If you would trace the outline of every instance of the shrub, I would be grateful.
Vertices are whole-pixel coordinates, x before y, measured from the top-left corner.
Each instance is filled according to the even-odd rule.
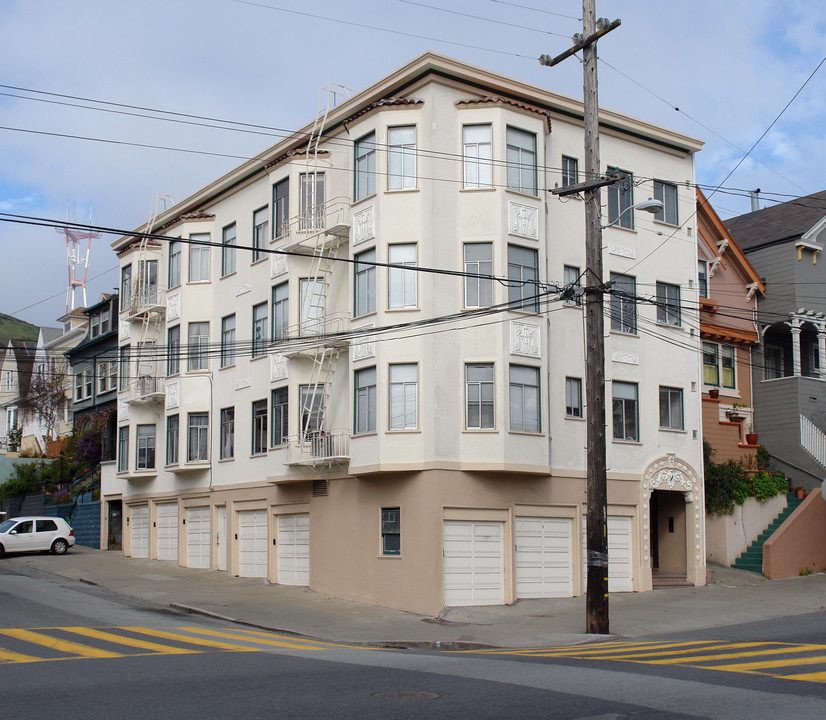
[[[788,491],[788,483],[783,473],[775,471],[761,470],[752,477],[750,482],[751,486],[751,490],[750,495],[762,502],[777,495]]]
[[[749,497],[754,497],[761,502],[788,491],[788,485],[783,473],[764,469],[759,471],[749,480],[747,470],[741,461],[730,460],[724,463],[715,463],[712,459],[714,451],[710,444],[705,440],[704,447],[706,514],[717,515],[732,514],[736,505],[741,504]]]

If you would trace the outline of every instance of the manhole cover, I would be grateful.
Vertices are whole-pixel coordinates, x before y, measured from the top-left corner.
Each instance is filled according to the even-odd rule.
[[[409,701],[407,700],[426,700],[439,698],[441,696],[435,693],[419,691],[388,691],[384,692],[373,693],[373,697],[385,699]]]

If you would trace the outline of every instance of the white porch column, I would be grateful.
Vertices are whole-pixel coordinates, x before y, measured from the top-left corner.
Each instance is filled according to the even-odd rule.
[[[822,328],[818,328],[817,336],[818,342],[818,347],[819,369],[818,373],[821,380],[826,380],[826,329]]]
[[[801,366],[800,337],[801,329],[798,325],[791,327],[793,359],[793,375],[797,377],[801,376],[802,371]]]

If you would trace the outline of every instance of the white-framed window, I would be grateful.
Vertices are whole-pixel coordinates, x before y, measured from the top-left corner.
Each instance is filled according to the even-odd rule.
[[[325,177],[324,172],[300,173],[299,216],[299,230],[305,231],[324,229]]]
[[[205,370],[209,369],[209,322],[193,322],[188,324],[188,371],[194,371]]]
[[[280,238],[287,234],[289,230],[289,178],[287,177],[274,184],[273,189],[274,238]]]
[[[412,189],[416,187],[416,128],[413,124],[409,126],[388,127],[388,190]]]
[[[84,392],[83,373],[82,369],[75,374],[75,392],[74,396],[75,402],[81,402],[84,398]]]
[[[222,318],[220,366],[227,367],[235,364],[236,325],[236,316],[233,314]]]
[[[681,320],[680,288],[679,285],[671,284],[657,281],[656,285],[657,299],[657,322],[663,324],[674,326],[681,326]]]
[[[372,367],[355,371],[354,376],[355,408],[355,434],[367,433],[376,431],[376,368]]]
[[[532,195],[537,195],[537,162],[536,135],[514,127],[508,126],[506,131],[507,153],[507,185],[508,189]]]
[[[709,298],[708,275],[708,261],[700,259],[702,260],[698,260],[698,288],[700,297]]]
[[[479,189],[492,187],[492,134],[491,125],[487,124],[463,126],[463,155],[464,189]]]
[[[105,305],[100,311],[101,321],[100,325],[101,329],[101,334],[104,334],[110,331],[111,327],[112,327],[110,323],[111,319],[111,310],[109,305]]]
[[[466,308],[473,308],[490,307],[493,303],[493,243],[466,243],[463,248],[464,254],[464,272],[468,274],[464,279],[464,300]],[[473,274],[480,277],[471,277]]]
[[[703,377],[705,385],[718,386],[731,389],[736,388],[736,350],[734,346],[728,345],[719,345],[715,343],[703,342]]]
[[[268,239],[268,215],[269,211],[266,206],[257,210],[253,214],[253,240],[252,261],[253,263],[264,257],[263,250],[267,247]]]
[[[129,463],[129,425],[119,427],[118,436],[117,466],[118,472],[124,472],[128,471]]]
[[[683,390],[679,388],[659,386],[659,427],[665,429],[680,430],[684,430],[683,394]]]
[[[191,242],[189,246],[189,282],[205,282],[210,280],[210,255],[211,247],[207,245],[198,245]],[[190,241],[201,242],[210,242],[210,233],[190,234]]]
[[[375,194],[376,152],[376,138],[374,131],[355,141],[354,145],[355,165],[354,201],[358,201]]]
[[[539,312],[538,258],[538,254],[536,250],[515,245],[508,245],[508,299],[511,307],[531,312]]]
[[[234,458],[234,439],[235,407],[229,407],[227,408],[222,408],[220,412],[220,440],[219,453],[220,459],[229,459]]]
[[[565,383],[566,411],[566,417],[575,418],[583,418],[582,388],[582,382],[581,378],[567,377]]]
[[[167,417],[166,434],[166,465],[176,465],[179,463],[180,421],[178,413]]]
[[[131,378],[130,366],[131,364],[131,349],[130,345],[124,345],[119,348],[119,380],[118,387],[119,391],[125,391]]]
[[[273,287],[272,292],[272,339],[276,341],[286,337],[286,332],[289,325],[289,285],[287,281]]]
[[[678,225],[678,200],[677,185],[659,180],[654,180],[654,198],[663,202],[663,209],[654,215],[655,220],[667,223],[673,225]]]
[[[222,265],[221,272],[222,276],[226,276],[236,272],[236,251],[235,247],[237,238],[237,226],[234,222],[222,229]]]
[[[119,304],[121,311],[128,310],[131,304],[132,284],[132,266],[130,264],[122,267],[121,273],[120,300]]]
[[[322,383],[317,385],[301,385],[299,388],[299,402],[301,413],[301,433],[315,433],[324,429],[325,409],[325,387]]]
[[[271,447],[279,447],[287,444],[289,437],[289,392],[287,387],[283,387],[272,390],[271,395],[272,434],[271,441]]]
[[[375,265],[376,259],[376,249],[370,249],[355,256],[354,273],[354,316],[359,317],[376,311],[376,269]]]
[[[268,302],[263,302],[252,307],[252,336],[253,340],[252,351],[252,358],[257,357],[266,353],[268,341],[267,335],[268,331]]]
[[[90,321],[90,337],[94,338],[101,334],[100,327],[100,314],[96,312],[91,314]]]
[[[137,301],[139,305],[154,305],[157,303],[158,283],[158,260],[140,260],[139,266]]]
[[[4,379],[5,391],[9,392],[13,391],[14,387],[14,375],[13,371],[7,370],[4,374]]]
[[[491,429],[495,427],[494,399],[495,395],[494,376],[494,365],[490,363],[467,363],[465,367],[465,384],[466,408],[465,425],[466,429]]]
[[[267,449],[268,431],[267,427],[268,415],[267,401],[265,399],[252,402],[252,441],[251,454],[256,455],[266,453]]]
[[[98,366],[97,393],[102,394],[115,389],[117,380],[117,363],[114,361],[102,361]]]
[[[154,424],[139,424],[136,428],[136,470],[147,470],[155,468],[156,427]]]
[[[169,264],[168,269],[169,287],[172,288],[179,286],[181,282],[182,244],[179,238],[169,242]]]
[[[413,308],[417,307],[417,271],[404,269],[417,267],[417,244],[401,244],[388,246],[388,260],[391,265],[402,266],[388,268],[388,308],[395,309]]]
[[[209,415],[205,412],[188,413],[188,437],[187,462],[206,462],[209,458]]]
[[[418,365],[414,363],[406,363],[404,364],[390,364],[389,369],[389,430],[409,430],[418,428]]]
[[[323,333],[324,308],[326,301],[326,293],[324,283],[320,280],[313,280],[309,278],[300,278],[299,283],[299,310],[300,332],[304,335],[315,335]]]
[[[565,265],[563,272],[563,281],[566,291],[570,288],[571,294],[565,299],[564,304],[572,306],[581,306],[582,302],[581,272],[579,267],[567,265]]]
[[[180,371],[180,344],[181,340],[180,333],[180,326],[178,325],[168,328],[167,337],[167,375],[177,375]]]
[[[611,330],[632,334],[637,333],[636,277],[613,272],[610,274],[611,290],[610,310],[611,316]]]
[[[624,175],[623,179],[608,186],[608,225],[629,229],[634,229],[633,194],[633,173],[614,167],[608,166],[607,175],[619,174]]]
[[[568,156],[563,155],[561,160],[562,164],[561,171],[561,187],[566,187],[574,185],[579,182],[578,173],[578,159]]]
[[[639,441],[638,387],[636,383],[612,381],[612,404],[613,436],[614,440]]]
[[[400,507],[393,507],[391,508],[381,508],[381,554],[387,556],[396,556],[400,555]]]
[[[509,403],[510,427],[511,431],[541,432],[539,368],[519,365],[509,365]]]

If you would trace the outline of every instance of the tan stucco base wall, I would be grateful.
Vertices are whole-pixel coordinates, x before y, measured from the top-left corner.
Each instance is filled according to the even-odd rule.
[[[707,559],[712,562],[730,566],[785,508],[787,503],[786,495],[779,495],[762,502],[750,497],[741,505],[736,506],[732,515],[715,516],[711,515],[706,517],[706,529]]]
[[[763,574],[772,579],[797,576],[803,571],[819,572],[826,569],[826,503],[819,489],[814,489],[764,545],[763,550]]]
[[[219,562],[218,525],[226,507],[226,571],[233,575],[239,575],[238,510],[266,509],[268,513],[267,577],[272,583],[278,581],[278,552],[275,543],[278,514],[309,513],[310,531],[309,587],[315,591],[341,598],[428,615],[438,615],[444,608],[443,530],[445,520],[497,521],[503,523],[504,572],[504,603],[516,601],[515,517],[571,518],[571,542],[573,595],[584,593],[582,544],[586,506],[584,477],[542,476],[451,470],[425,470],[354,477],[329,477],[326,493],[314,491],[312,480],[279,484],[264,482],[154,494],[135,492],[124,495],[123,546],[125,555],[131,555],[129,517],[135,505],[149,506],[149,557],[157,557],[158,545],[155,524],[158,504],[174,502],[178,505],[178,562],[187,565],[187,526],[183,522],[188,508],[210,506],[212,541],[210,567],[216,570],[224,561]],[[631,590],[640,591],[651,589],[651,565],[643,485],[639,477],[623,476],[608,479],[609,516],[625,516],[631,519]],[[665,551],[697,585],[704,581],[705,570],[693,564],[694,525],[683,520],[674,545]],[[395,556],[382,554],[381,508],[401,508],[401,554]],[[664,492],[676,515],[693,516],[693,504],[686,504],[684,492]]]

